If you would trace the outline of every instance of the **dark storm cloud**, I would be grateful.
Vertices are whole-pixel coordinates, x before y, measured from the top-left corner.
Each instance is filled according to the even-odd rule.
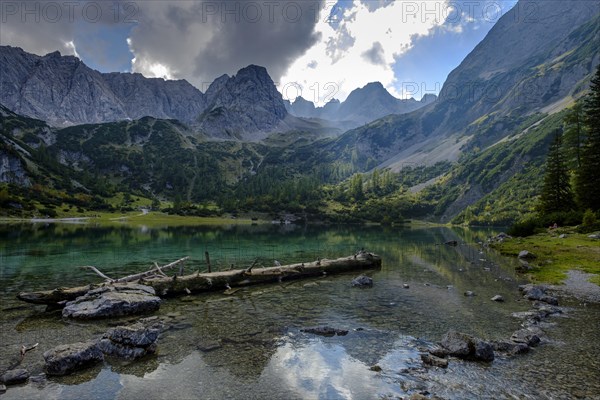
[[[250,64],[265,65],[275,82],[285,73],[289,65],[300,56],[320,38],[314,31],[323,1],[207,1],[185,2],[148,2],[143,5],[141,22],[132,32],[131,47],[136,57],[135,69],[143,73],[152,63],[159,63],[173,72],[174,77],[186,78],[204,91],[209,82],[224,73],[231,74]]]

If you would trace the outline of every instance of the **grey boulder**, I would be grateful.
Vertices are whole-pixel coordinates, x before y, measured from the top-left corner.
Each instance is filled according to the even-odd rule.
[[[4,384],[9,385],[13,385],[25,382],[30,376],[29,372],[25,369],[14,369],[6,372],[2,375],[1,379]]]
[[[93,341],[89,341],[57,346],[50,350],[46,351],[43,355],[45,362],[46,371],[48,375],[66,375],[100,362],[104,359],[103,355],[97,343]]]
[[[123,285],[116,285],[106,286],[89,291],[83,296],[79,297],[72,301],[67,303],[62,313],[63,317],[68,317],[82,319],[91,319],[113,317],[138,314],[155,311],[159,309],[161,300],[155,293],[154,289],[148,286],[137,284],[127,284]]]
[[[451,330],[444,335],[440,344],[441,348],[441,353],[467,360],[482,361],[494,361],[494,352],[491,344],[483,340],[467,334]],[[434,355],[440,355],[440,351]]]
[[[149,327],[138,323],[127,326],[119,326],[112,329],[105,334],[98,344],[101,351],[106,354],[117,357],[129,359],[136,359],[155,352],[157,347],[157,340],[161,331],[161,327],[159,324]]]

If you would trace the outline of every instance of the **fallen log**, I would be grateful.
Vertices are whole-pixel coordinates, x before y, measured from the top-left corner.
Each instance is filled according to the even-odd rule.
[[[168,277],[151,275],[147,273],[137,274],[138,283],[153,287],[157,294],[162,297],[219,290],[230,290],[235,287],[241,287],[256,284],[277,282],[347,272],[356,270],[380,268],[382,262],[380,257],[370,253],[360,252],[355,255],[332,260],[324,259],[308,263],[301,263],[272,267],[256,267],[254,263],[250,268],[234,270],[202,273],[194,273],[189,275]],[[118,279],[111,282],[72,288],[60,288],[48,291],[30,292],[20,292],[17,297],[23,301],[36,304],[61,305],[78,297],[82,296],[90,290],[103,286],[111,285],[118,286],[124,283],[124,279]],[[153,269],[154,273],[165,269],[165,267]]]

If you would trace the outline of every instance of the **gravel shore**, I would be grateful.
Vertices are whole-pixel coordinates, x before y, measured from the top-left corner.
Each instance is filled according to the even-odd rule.
[[[589,278],[594,275],[575,270],[572,270],[567,273],[568,277],[562,285],[554,285],[550,286],[551,290],[562,296],[572,297],[589,302],[600,303],[600,286],[599,286],[588,281]]]

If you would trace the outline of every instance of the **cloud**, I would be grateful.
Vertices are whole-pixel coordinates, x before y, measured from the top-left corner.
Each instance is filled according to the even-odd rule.
[[[1,44],[19,46],[30,52],[42,55],[57,50],[74,56],[77,48],[87,63],[102,69],[123,69],[122,55],[129,56],[132,72],[140,72],[148,76],[165,76],[176,79],[185,78],[203,90],[215,78],[225,73],[232,74],[251,63],[266,66],[274,80],[278,80],[293,62],[321,38],[314,30],[323,0],[300,1],[296,0],[256,1],[247,0],[189,1],[111,1],[57,2],[44,0],[27,2],[2,2]],[[101,27],[111,27],[112,34]]]
[[[385,53],[383,48],[380,42],[374,42],[372,48],[362,53],[362,57],[373,64],[378,65],[385,65]]]
[[[441,10],[448,6],[446,1],[427,1],[428,10],[433,10],[437,7],[438,12],[429,12],[423,8],[425,2],[403,1],[375,1],[353,0],[352,4],[347,2],[343,10],[334,12],[326,7],[321,10],[319,20],[315,28],[321,39],[313,45],[289,67],[282,81],[281,91],[285,97],[292,98],[299,95],[316,103],[323,104],[333,97],[343,100],[353,90],[374,81],[379,81],[394,94],[399,95],[394,89],[395,75],[393,67],[396,59],[411,48],[416,37],[428,35],[433,28],[442,24],[446,20]],[[320,66],[316,69],[310,68],[315,62]],[[336,17],[335,21],[331,21],[332,14]]]
[[[319,40],[319,34],[314,31],[321,3],[320,1],[278,1],[266,2],[244,1],[204,1],[200,2],[180,1],[152,1],[142,3],[140,22],[132,31],[129,40],[131,52],[135,55],[134,71],[152,75],[151,65],[163,65],[174,78],[186,78],[202,90],[217,77],[225,73],[230,75],[250,64],[265,66],[273,79],[277,81],[294,61]]]

